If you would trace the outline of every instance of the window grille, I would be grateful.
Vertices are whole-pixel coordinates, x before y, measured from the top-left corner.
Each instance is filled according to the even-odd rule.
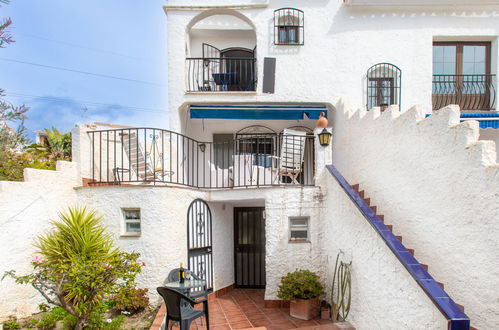
[[[304,45],[304,14],[301,10],[293,8],[281,8],[274,11],[274,44],[279,45]]]
[[[374,107],[381,107],[383,110],[390,105],[401,105],[401,70],[395,65],[388,63],[377,63],[367,70],[367,110],[371,109]]]

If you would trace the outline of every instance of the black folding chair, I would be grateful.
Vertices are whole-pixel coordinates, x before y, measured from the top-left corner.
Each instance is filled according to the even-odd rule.
[[[165,326],[166,329],[170,329],[170,321],[172,321],[172,327],[174,321],[180,323],[180,330],[189,330],[192,322],[205,315],[207,328],[209,329],[208,299],[195,300],[176,290],[165,287],[158,287],[157,291],[163,298],[165,302],[167,310]],[[199,303],[203,303],[203,310],[194,309],[194,306]],[[196,327],[197,329],[197,322]]]

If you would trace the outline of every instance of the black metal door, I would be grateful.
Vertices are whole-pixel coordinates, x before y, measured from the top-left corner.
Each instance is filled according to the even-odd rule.
[[[265,262],[265,229],[264,208],[258,207],[249,207],[245,208],[234,208],[234,243],[235,251],[234,255],[235,261],[235,286],[241,288],[264,288],[266,283]]]
[[[206,202],[200,199],[195,199],[189,207],[187,216],[188,226],[187,236],[188,242],[188,269],[203,279],[207,281],[207,288],[211,290],[213,288],[212,245],[212,217],[210,209]]]

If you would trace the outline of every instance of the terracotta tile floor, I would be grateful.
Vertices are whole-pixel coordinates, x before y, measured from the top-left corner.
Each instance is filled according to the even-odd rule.
[[[346,329],[345,325],[339,324],[333,325],[331,321],[318,319],[306,321],[294,318],[289,315],[289,308],[264,308],[264,290],[244,289],[236,289],[216,299],[210,300],[209,307],[210,329],[214,330],[223,329],[239,329],[256,328],[261,327],[261,329],[293,329],[297,328],[308,329]],[[198,329],[206,329],[205,321],[203,318],[203,326],[200,325],[200,321],[198,319]],[[196,325],[192,324],[190,329],[196,329]],[[178,325],[173,328],[178,330]]]

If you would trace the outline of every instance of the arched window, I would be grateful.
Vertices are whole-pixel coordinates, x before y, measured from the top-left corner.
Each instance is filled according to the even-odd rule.
[[[282,8],[274,11],[274,44],[279,45],[304,45],[304,14],[301,10],[293,8]]]
[[[374,107],[380,107],[383,109],[391,105],[401,105],[401,70],[395,65],[388,63],[377,63],[367,70],[367,108],[368,110]]]

